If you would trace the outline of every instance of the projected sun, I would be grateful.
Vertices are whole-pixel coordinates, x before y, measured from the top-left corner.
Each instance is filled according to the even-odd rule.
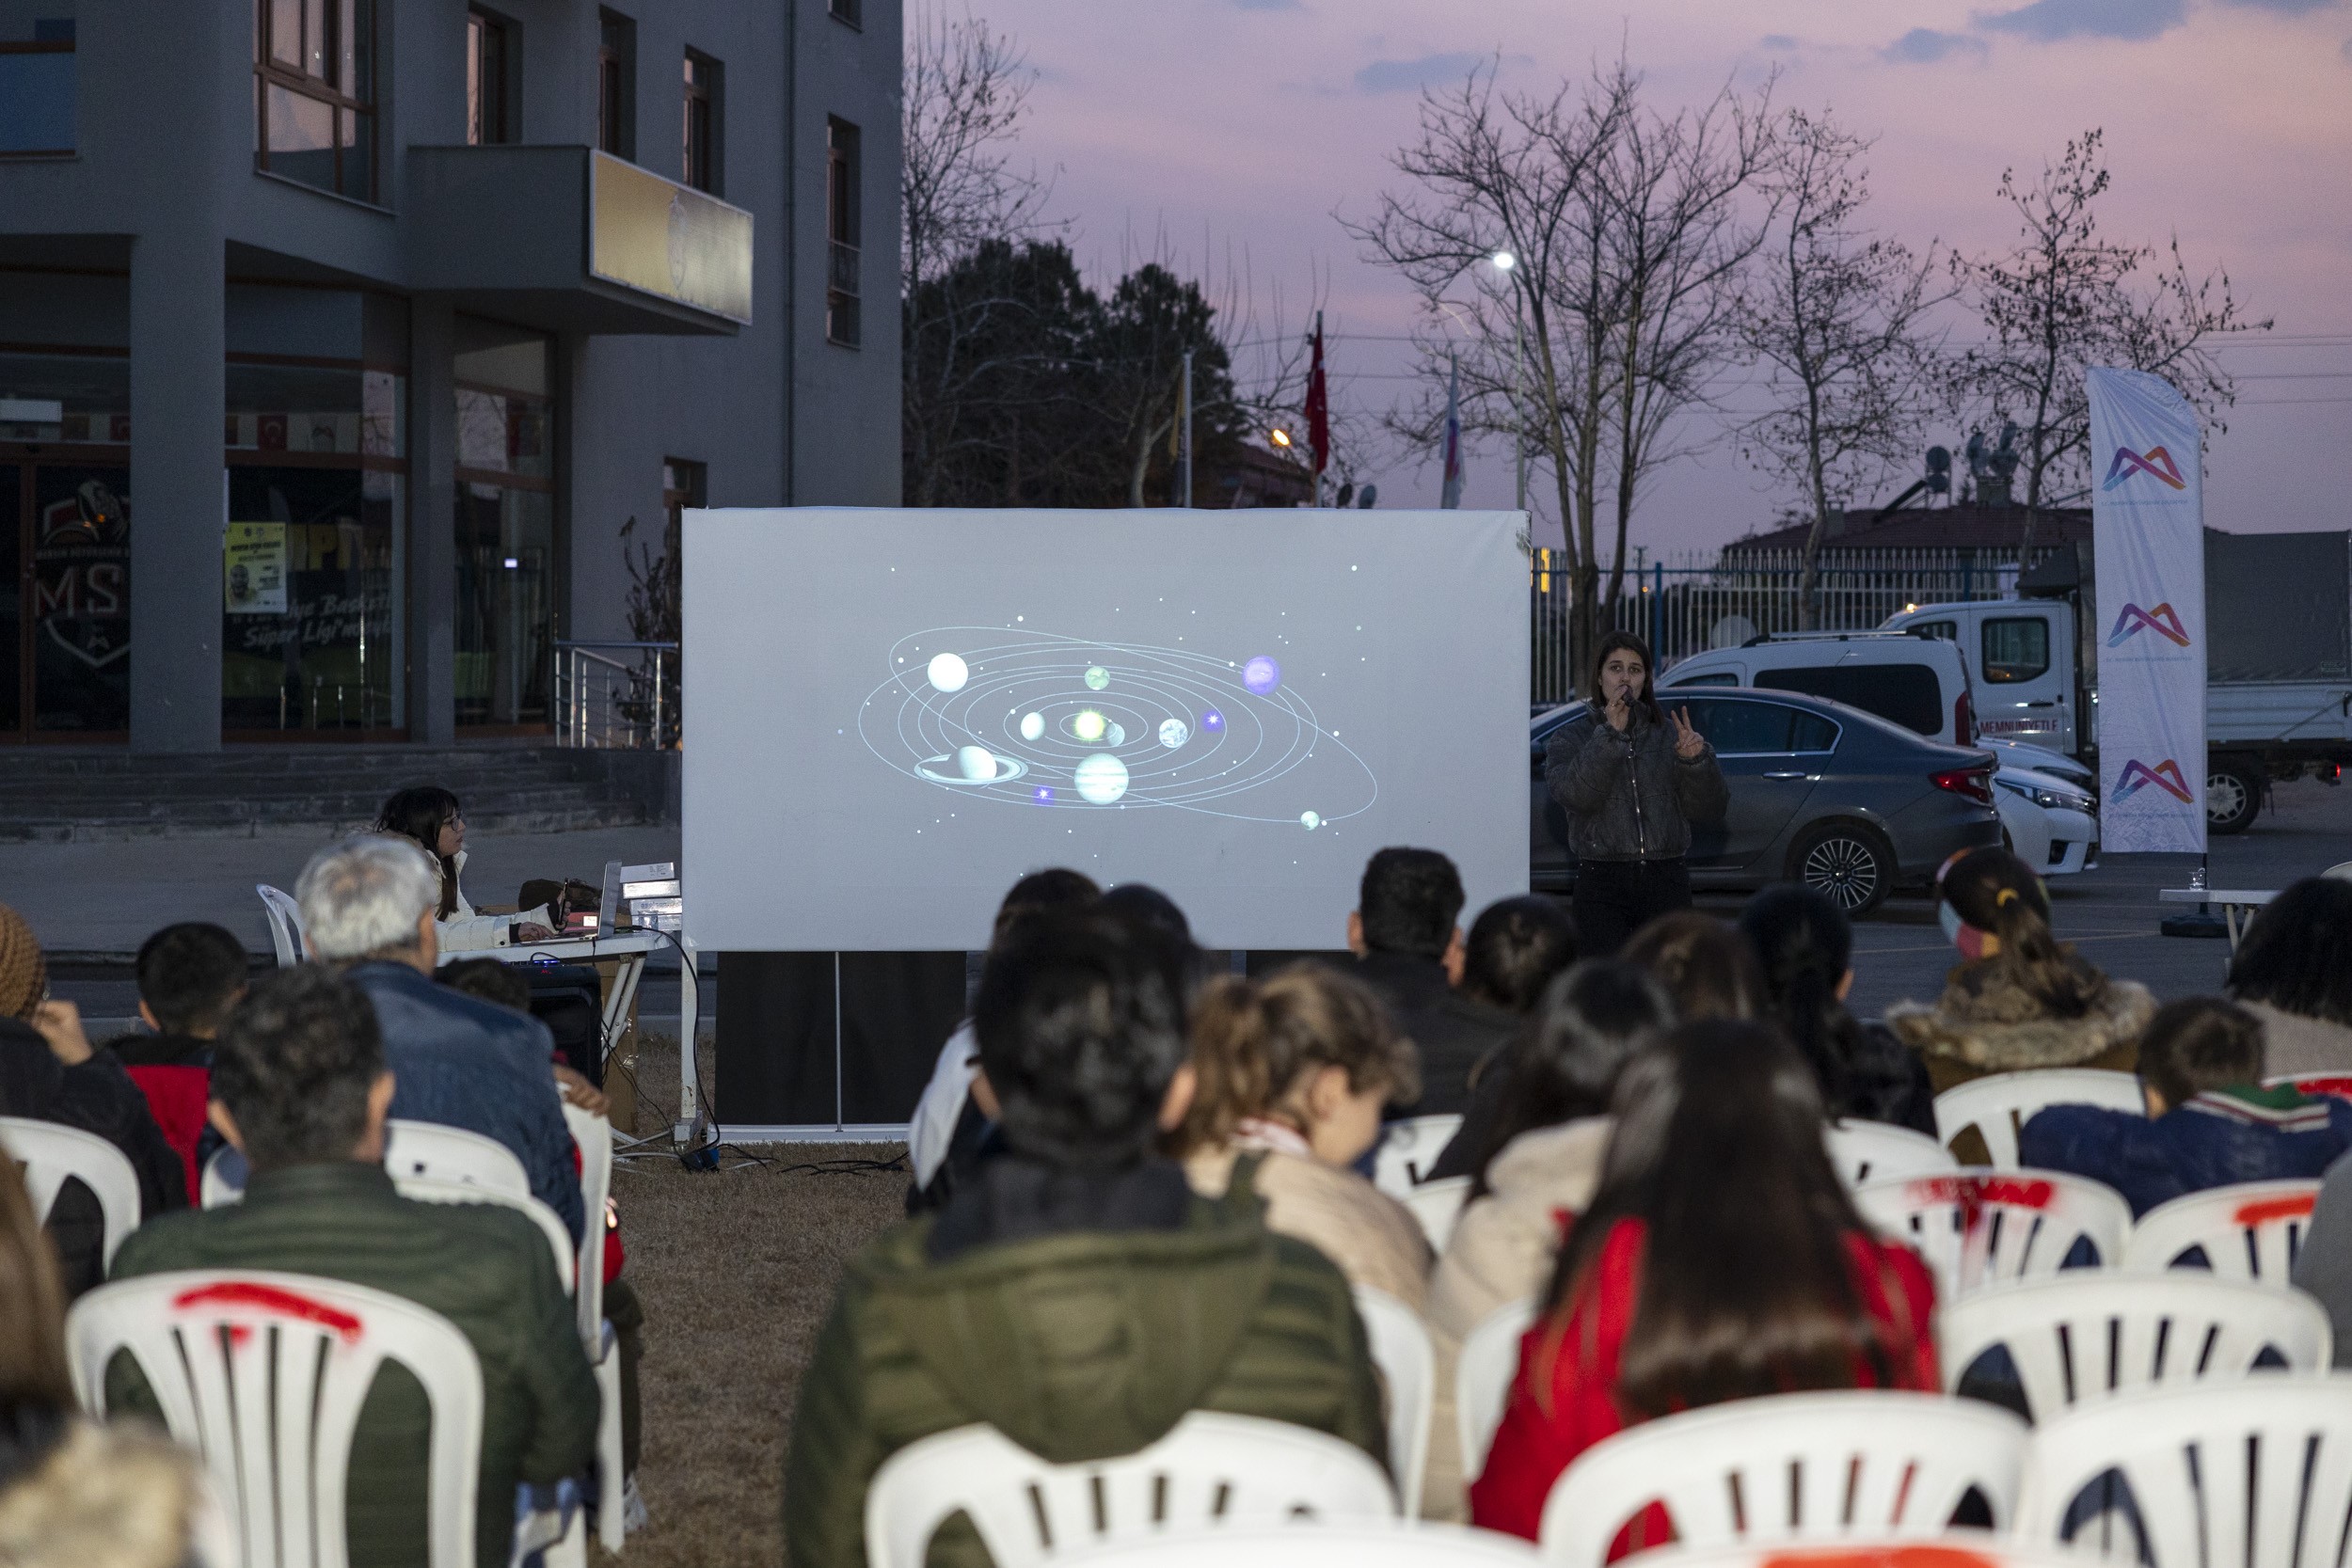
[[[1378,783],[1363,758],[1321,724],[1311,705],[1267,654],[1250,652],[1228,660],[1183,648],[1099,641],[1023,628],[937,627],[903,637],[887,654],[888,677],[869,692],[858,710],[858,733],[877,758],[895,770],[947,791],[1009,804],[1069,810],[1168,808],[1314,831],[1361,814],[1377,800]]]

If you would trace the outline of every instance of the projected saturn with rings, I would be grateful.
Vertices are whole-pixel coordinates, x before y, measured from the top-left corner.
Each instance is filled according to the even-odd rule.
[[[1360,755],[1318,721],[1315,710],[1271,653],[1248,649],[1214,656],[1184,648],[1100,641],[1002,626],[935,628],[903,637],[888,653],[888,676],[868,693],[858,713],[858,733],[878,759],[898,772],[946,791],[1015,806],[1077,810],[1173,809],[1312,831],[1363,813],[1377,799],[1377,781]]]

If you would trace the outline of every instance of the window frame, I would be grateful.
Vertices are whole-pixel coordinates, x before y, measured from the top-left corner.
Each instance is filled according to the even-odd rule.
[[[597,54],[597,146],[600,151],[633,162],[636,155],[636,21],[610,8],[600,8]]]
[[[863,133],[860,125],[830,114],[826,123],[825,230],[827,249],[825,332],[827,342],[848,348],[862,348],[862,227]]]
[[[1725,705],[1748,709],[1767,707],[1788,714],[1788,745],[1781,749],[1734,752],[1716,748],[1715,754],[1720,761],[1748,758],[1826,755],[1834,753],[1843,727],[1835,720],[1792,704],[1765,697],[1750,697],[1743,695],[1723,695],[1692,699],[1703,707],[1700,718],[1706,718],[1706,708]],[[1796,748],[1798,720],[1812,719],[1832,725],[1830,743],[1826,748]],[[1693,728],[1705,729],[1694,718]]]
[[[828,14],[833,20],[845,25],[855,31],[863,32],[862,0],[828,0]]]
[[[723,62],[689,47],[683,55],[681,144],[681,183],[723,199]],[[697,157],[698,107],[701,142]]]
[[[0,161],[36,161],[72,158],[78,153],[78,118],[79,100],[78,60],[70,68],[73,106],[70,113],[69,138],[65,146],[42,148],[0,149]],[[57,19],[65,22],[69,30],[63,35],[25,40],[0,40],[0,56],[18,56],[61,55],[72,56],[78,55],[78,40],[72,19]]]
[[[520,139],[519,87],[519,27],[509,18],[481,6],[469,6],[467,15],[467,83],[468,88],[467,144],[470,146],[511,145]],[[487,57],[494,42],[496,60]]]
[[[308,7],[300,0],[255,0],[252,9],[256,171],[309,189],[373,205],[382,182],[380,118],[373,94],[377,55],[378,8],[374,0],[332,0],[319,8],[327,40],[325,52],[338,72],[365,80],[338,84],[278,61],[272,51],[271,40],[278,7],[294,13],[299,51],[307,57],[312,53],[308,37]],[[335,129],[332,137],[334,184],[326,187],[270,167],[270,89],[274,87],[328,105]],[[345,176],[346,152],[360,146],[357,135],[347,143],[342,133],[346,117],[363,118],[367,130],[365,155],[366,189],[351,190]],[[366,87],[367,97],[348,89]]]
[[[2004,615],[1984,617],[1979,626],[1979,661],[1985,681],[1992,685],[2013,686],[2028,684],[2047,676],[2053,665],[2049,618],[2039,615]],[[1995,626],[2028,625],[2041,628],[2042,645],[2040,666],[2026,674],[2008,675],[1995,673],[1996,669],[2016,668],[2011,665],[1995,663],[1992,656],[1991,640]]]

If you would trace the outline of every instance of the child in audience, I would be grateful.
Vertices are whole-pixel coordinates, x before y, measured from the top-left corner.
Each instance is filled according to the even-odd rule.
[[[1648,972],[1663,987],[1673,1003],[1677,1022],[1710,1019],[1750,1020],[1760,1016],[1766,1005],[1766,990],[1754,951],[1740,932],[1716,917],[1687,909],[1659,916],[1636,931],[1616,956]]]
[[[2148,1107],[2146,1116],[2078,1104],[2051,1105],[2027,1120],[2020,1133],[2020,1160],[2026,1166],[2070,1172],[2104,1182],[2125,1196],[2137,1216],[2175,1196],[2236,1182],[2318,1177],[2352,1145],[2352,1102],[2330,1096],[2306,1097],[2291,1087],[2265,1088],[2264,1028],[2260,1019],[2218,997],[2177,1000],[2158,1009],[2138,1045],[2137,1068]]]
[[[248,962],[242,942],[225,928],[212,923],[189,922],[166,927],[150,937],[140,947],[135,964],[140,1017],[153,1033],[123,1035],[107,1045],[140,1090],[164,1137],[183,1162],[186,1192],[192,1199],[199,1193],[202,1162],[220,1143],[205,1119],[214,1042],[224,1018],[246,991]]]
[[[1823,1148],[1821,1101],[1810,1069],[1778,1036],[1756,1025],[1713,1021],[1679,1025],[1627,1067],[1615,1093],[1616,1121],[1599,1190],[1565,1243],[1538,1323],[1530,1333],[1485,1470],[1470,1491],[1474,1523],[1534,1540],[1550,1487],[1577,1456],[1628,1426],[1668,1414],[1759,1395],[1848,1387],[1937,1390],[1932,1281],[1909,1249],[1875,1236],[1853,1207]],[[1660,1510],[1633,1520],[1631,1546],[1659,1544]]]
[[[2231,961],[2227,992],[2264,1024],[2267,1070],[2280,1076],[2317,1072],[2352,1074],[2352,880],[2319,876],[2293,883],[2255,914]]]
[[[1759,961],[1765,988],[1764,1019],[1777,1026],[1814,1069],[1831,1117],[1897,1124],[1933,1135],[1933,1089],[1923,1061],[1881,1022],[1858,1023],[1843,1005],[1853,984],[1851,926],[1844,911],[1828,895],[1803,883],[1769,886],[1749,901],[1738,924]]]

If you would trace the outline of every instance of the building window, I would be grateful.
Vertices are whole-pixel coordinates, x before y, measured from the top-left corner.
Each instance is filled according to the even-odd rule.
[[[519,116],[516,114],[516,76],[519,59],[512,24],[478,9],[469,11],[467,73],[468,111],[467,143],[477,146],[501,144],[517,140]]]
[[[376,117],[373,107],[374,0],[255,0],[254,55],[257,102],[256,166],[268,173],[362,200],[374,201],[377,182]]]
[[[598,58],[598,148],[609,154],[633,160],[635,156],[635,23],[608,9],[600,13],[601,27]]]
[[[833,19],[854,28],[862,30],[862,0],[829,0],[829,13]]]
[[[829,341],[855,347],[861,342],[860,285],[862,234],[859,199],[861,168],[859,127],[836,118],[829,118],[827,132],[827,220],[828,252],[826,329]]]
[[[684,58],[683,178],[686,184],[714,195],[722,194],[723,115],[723,67],[720,62],[690,51]]]
[[[551,347],[547,336],[462,315],[456,323],[456,591],[454,649],[457,721],[460,725],[534,728],[548,723],[558,580]]]
[[[74,21],[69,18],[32,21],[28,37],[0,40],[0,156],[69,156],[75,149],[76,71]]]

